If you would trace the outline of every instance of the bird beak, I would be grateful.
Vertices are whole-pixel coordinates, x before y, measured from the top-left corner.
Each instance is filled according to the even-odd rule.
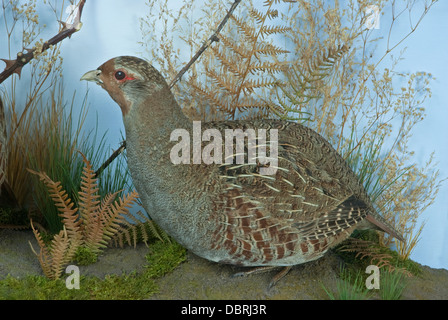
[[[82,76],[80,80],[83,80],[95,82],[98,84],[102,84],[104,82],[100,79],[101,71],[102,70],[93,70],[86,73]]]

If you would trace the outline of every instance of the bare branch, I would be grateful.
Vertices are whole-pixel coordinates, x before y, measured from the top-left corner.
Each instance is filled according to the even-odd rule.
[[[61,22],[63,25],[63,29],[56,35],[49,40],[44,43],[42,47],[42,52],[57,44],[74,33],[80,30],[82,25],[81,20],[82,13],[86,0],[80,0],[77,13],[72,24]],[[36,48],[34,48],[29,50],[25,50],[28,52],[19,52],[15,60],[0,59],[6,63],[6,67],[4,71],[0,75],[0,84],[4,81],[10,76],[14,73],[18,74],[20,76],[22,68],[27,64],[33,59]]]
[[[123,141],[118,149],[112,153],[112,154],[101,166],[95,173],[95,178],[97,178],[110,164],[117,156],[123,152],[126,147],[126,141]]]

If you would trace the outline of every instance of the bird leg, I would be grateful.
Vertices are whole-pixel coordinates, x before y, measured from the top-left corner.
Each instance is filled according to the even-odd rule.
[[[268,272],[274,269],[276,269],[279,267],[275,266],[263,266],[261,267],[256,267],[249,269],[251,270],[236,273],[232,276],[235,277],[246,277],[252,274],[255,274]]]
[[[261,267],[256,267],[250,270],[242,272],[235,273],[232,277],[244,277],[248,276],[252,274],[256,274],[261,273],[268,272],[274,269],[278,269],[280,267],[276,266],[265,266]],[[281,271],[273,277],[269,285],[269,289],[276,285],[278,281],[282,279],[290,270],[293,267],[289,266],[285,266],[287,267],[283,267]]]

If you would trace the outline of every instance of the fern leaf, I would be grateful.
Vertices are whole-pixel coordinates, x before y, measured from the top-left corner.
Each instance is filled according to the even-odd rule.
[[[277,94],[279,105],[276,107],[285,109],[284,115],[277,113],[282,119],[298,120],[303,118],[302,106],[305,106],[310,100],[319,98],[320,93],[315,91],[319,82],[330,75],[335,65],[348,50],[347,46],[339,46],[336,48],[331,48],[319,54],[305,66],[300,66],[299,64],[295,64],[287,70],[286,74],[288,81],[287,86],[283,85],[277,87],[282,91],[282,95]],[[291,113],[295,115],[290,116]]]
[[[257,79],[255,80],[249,79],[243,84],[242,89],[242,90],[245,94],[249,94],[253,92],[254,92],[255,89],[261,88],[272,87],[277,85],[277,81],[273,80],[263,79]]]
[[[239,31],[245,36],[246,40],[254,44],[257,40],[257,33],[255,28],[250,26],[244,21],[242,19],[238,18],[233,15],[230,16],[230,17],[236,25]]]
[[[51,249],[52,261],[51,265],[52,275],[52,279],[57,279],[61,276],[64,265],[72,258],[66,256],[66,253],[70,244],[65,226],[59,233],[55,235],[51,243]]]
[[[43,271],[44,275],[48,277],[52,277],[51,262],[51,256],[49,250],[48,250],[46,245],[43,241],[41,236],[38,230],[34,228],[34,226],[32,220],[30,220],[30,224],[35,237],[37,241],[40,248],[39,253],[36,252],[33,247],[31,243],[29,243],[32,251],[37,257]]]
[[[250,7],[248,14],[243,17],[230,16],[230,22],[237,27],[232,29],[232,35],[221,32],[219,36],[220,41],[211,47],[211,51],[207,52],[202,66],[205,80],[198,80],[197,72],[189,78],[189,89],[193,91],[193,99],[187,98],[190,103],[195,99],[208,102],[206,107],[199,110],[203,115],[205,110],[212,109],[214,119],[235,119],[235,116],[242,117],[255,117],[268,116],[272,114],[271,109],[268,104],[269,96],[275,94],[274,88],[278,85],[278,81],[272,80],[272,76],[284,71],[283,59],[278,59],[278,55],[287,53],[288,51],[272,44],[264,38],[274,35],[282,35],[290,31],[288,27],[276,25],[267,25],[268,20],[278,17],[279,12],[272,6],[280,2],[268,1],[262,9]],[[251,96],[251,102],[242,101]],[[195,115],[191,111],[187,114]]]
[[[378,244],[372,241],[354,238],[349,238],[343,246],[338,249],[343,252],[350,252],[355,253],[357,258],[364,259],[370,259],[368,263],[376,265],[380,268],[388,268],[390,272],[397,270],[411,276],[410,272],[402,268],[398,268],[394,266],[393,259],[394,259],[390,253],[384,252],[384,248],[383,248]]]
[[[119,223],[124,220],[124,215],[126,215],[128,211],[127,210],[134,203],[138,196],[137,192],[134,190],[129,194],[124,196],[110,206],[105,215],[103,215],[103,241],[107,243],[114,235],[119,229]]]
[[[123,247],[123,236],[129,246],[136,246],[139,239],[148,246],[148,242],[151,235],[163,242],[171,242],[171,241],[168,235],[154,223],[154,221],[140,211],[138,211],[135,215],[127,214],[126,216],[131,222],[124,220],[122,224],[119,226],[118,231],[113,237],[113,241],[121,247]]]
[[[94,216],[91,217],[91,222],[84,231],[85,231],[83,236],[85,240],[85,245],[95,253],[99,253],[101,248],[106,247],[106,242],[104,239],[104,221],[108,211],[112,203],[115,199],[119,191],[111,194],[106,195],[102,200],[100,204],[93,213]]]
[[[290,29],[289,27],[281,26],[262,26],[260,30],[260,33],[262,37],[275,34],[282,34],[286,33],[290,31]]]
[[[226,78],[219,76],[221,75],[216,72],[216,70],[210,69],[207,68],[206,73],[207,71],[207,75],[211,77],[213,82],[223,91],[225,91],[229,94],[233,95],[237,94],[238,90],[238,89],[237,85],[232,77],[228,77]]]
[[[251,8],[249,11],[250,15],[255,19],[257,23],[263,23],[265,19],[265,15],[261,12],[258,10],[254,8]]]
[[[220,40],[224,46],[226,48],[239,56],[239,59],[246,59],[250,56],[251,52],[251,51],[241,45],[236,43],[235,40],[229,38],[223,34],[219,35]],[[214,47],[212,49],[214,53],[218,51],[219,52],[218,48]],[[234,60],[233,63],[228,62],[230,63],[228,64],[235,65],[236,65]]]
[[[85,156],[81,153],[85,164],[79,193],[81,216],[78,216],[78,208],[73,208],[73,204],[59,182],[52,181],[46,174],[29,170],[32,173],[38,175],[48,188],[50,195],[59,211],[64,223],[63,230],[56,234],[48,247],[43,241],[39,233],[31,223],[34,234],[40,247],[40,252],[36,253],[32,247],[33,252],[37,255],[43,271],[46,276],[51,279],[58,279],[62,273],[63,267],[72,260],[79,246],[84,245],[96,253],[106,247],[107,243],[119,228],[119,224],[124,222],[124,217],[131,206],[138,196],[136,190],[113,203],[120,191],[107,195],[99,202],[98,189],[98,183],[91,166]]]
[[[168,241],[166,242],[171,242],[171,241],[167,233],[163,230],[158,227],[153,220],[148,220],[147,223],[148,226],[151,231],[151,233],[163,242]]]
[[[273,19],[278,17],[278,10],[274,9],[269,9],[266,11],[266,15],[269,19]]]
[[[268,43],[258,43],[254,51],[256,55],[262,54],[265,55],[277,56],[276,55],[289,53],[289,51]],[[282,64],[278,63],[279,66],[282,66]]]
[[[267,72],[272,73],[270,74],[277,73],[283,71],[283,67],[277,63],[271,62],[265,62],[267,61],[260,63],[255,63],[251,65],[248,67],[248,71],[253,74],[257,73],[258,72]],[[268,81],[274,84],[274,85],[278,84],[276,80],[272,81]]]
[[[232,61],[230,57],[229,57],[223,53],[218,49],[214,47],[212,49],[216,57],[220,62],[225,72],[229,72],[236,76],[240,75],[239,74],[239,70],[236,64]]]
[[[59,211],[62,218],[65,226],[69,235],[74,238],[79,238],[80,234],[80,226],[81,222],[77,213],[79,208],[73,208],[74,204],[63,189],[60,182],[55,182],[48,177],[46,173],[38,172],[28,169],[28,171],[39,176],[40,180],[44,182],[48,189],[51,197]]]
[[[97,225],[100,219],[97,213],[99,209],[99,195],[97,194],[99,189],[98,186],[98,179],[95,178],[95,174],[90,163],[86,158],[85,155],[79,152],[83,159],[85,165],[81,177],[81,191],[78,192],[79,197],[79,201],[78,203],[80,216],[82,220],[83,224],[83,229],[91,229],[92,227]],[[91,230],[87,230],[86,233],[91,233]]]
[[[194,89],[195,91],[201,95],[204,99],[208,101],[210,105],[217,108],[218,109],[222,109],[223,105],[221,104],[222,102],[218,97],[216,92],[213,92],[204,88],[198,83],[190,82],[190,84]]]

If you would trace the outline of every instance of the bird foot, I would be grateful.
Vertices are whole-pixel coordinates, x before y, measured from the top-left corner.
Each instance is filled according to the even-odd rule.
[[[250,275],[253,274],[263,273],[268,272],[274,269],[278,269],[280,267],[274,266],[265,266],[263,267],[256,267],[250,270],[236,273],[232,276],[235,277],[245,277]],[[290,270],[292,266],[287,266],[282,268],[282,270],[273,277],[268,287],[269,289],[276,285],[280,279],[281,280]]]

